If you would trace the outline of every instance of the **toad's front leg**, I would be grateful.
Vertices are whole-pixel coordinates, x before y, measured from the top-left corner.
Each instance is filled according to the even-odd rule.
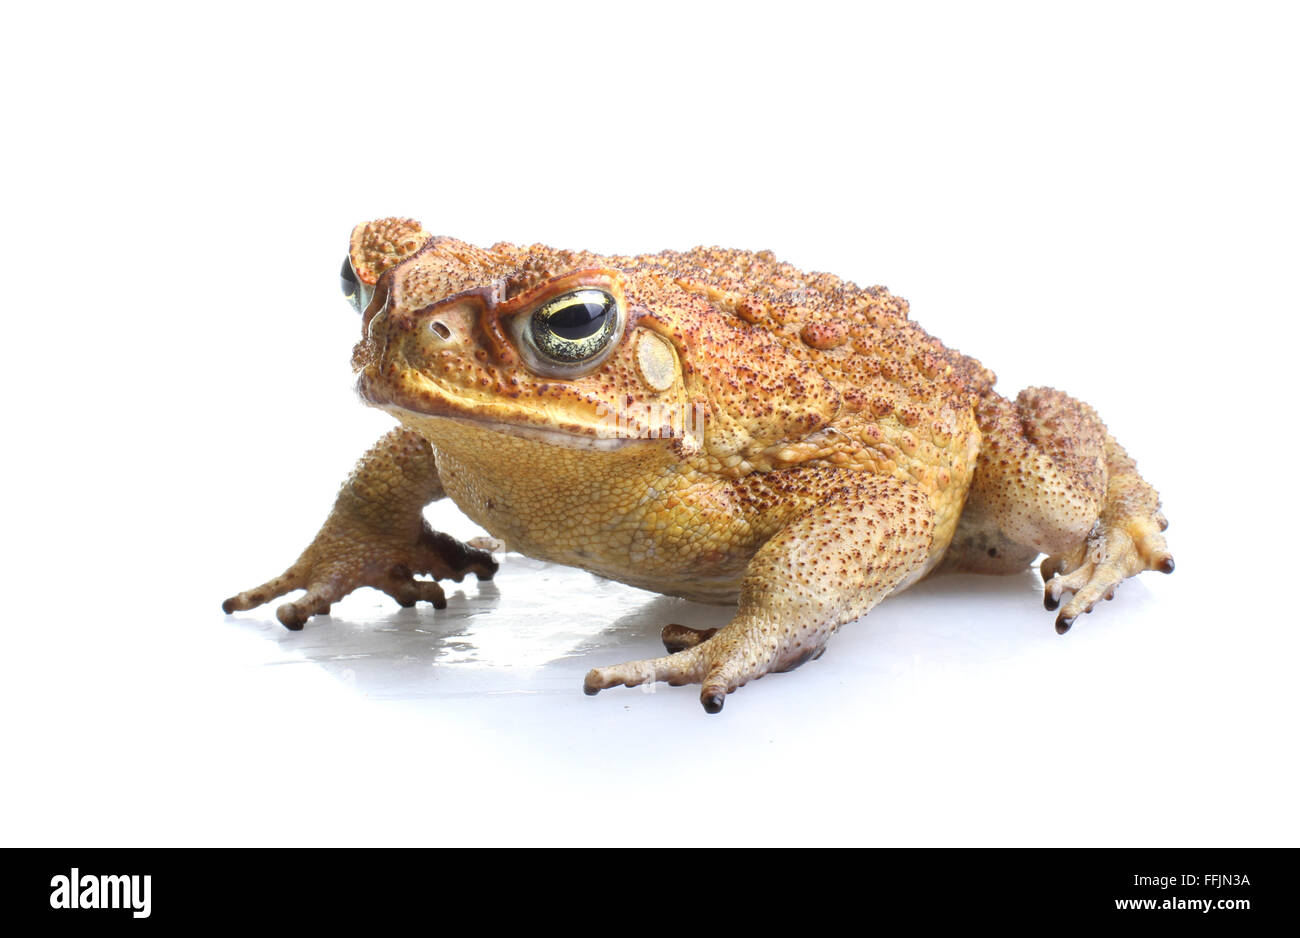
[[[277,619],[289,629],[299,630],[311,615],[328,613],[331,604],[362,585],[382,589],[405,607],[424,600],[441,609],[447,604],[442,590],[436,582],[416,579],[417,573],[460,582],[466,573],[475,573],[479,579],[490,579],[498,568],[491,555],[431,529],[421,514],[424,505],[444,496],[433,453],[428,442],[410,430],[393,429],[367,452],[344,484],[321,531],[294,564],[281,575],[253,589],[238,594],[223,602],[224,612],[251,609],[294,590],[307,590],[303,598],[277,607]]]
[[[702,683],[701,703],[709,714],[721,711],[727,694],[770,672],[789,671],[818,654],[837,627],[865,613],[925,563],[931,546],[934,518],[930,503],[916,488],[891,478],[864,477],[852,472],[833,470],[792,470],[802,478],[785,489],[805,491],[808,504],[759,549],[747,567],[735,618],[715,633],[665,634],[665,642],[685,649],[666,656],[591,670],[583,684],[588,695],[616,685],[632,686],[657,681],[673,685]]]

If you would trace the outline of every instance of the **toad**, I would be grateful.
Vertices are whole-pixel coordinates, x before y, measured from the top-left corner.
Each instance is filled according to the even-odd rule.
[[[1091,407],[1055,389],[1035,386],[1007,399],[994,389],[995,376],[977,360],[946,347],[911,320],[907,302],[880,287],[862,287],[827,273],[804,273],[764,252],[706,248],[624,257],[503,243],[484,248],[428,233],[411,219],[388,218],[355,227],[342,270],[343,290],[361,315],[361,337],[351,356],[363,400],[392,414],[399,423],[359,460],[317,537],[283,574],[224,602],[226,612],[251,609],[294,590],[306,593],[276,610],[281,623],[294,630],[360,585],[379,588],[402,604],[447,604],[438,579],[490,578],[498,567],[490,553],[431,529],[422,507],[444,496],[512,550],[666,594],[737,607],[725,627],[701,630],[667,624],[662,657],[595,668],[585,676],[585,692],[652,682],[700,685],[704,710],[718,713],[728,695],[754,679],[817,659],[836,630],[926,576],[952,571],[1005,574],[1023,571],[1040,556],[1046,603],[1061,634],[1129,577],[1147,570],[1173,572],[1158,495]]]

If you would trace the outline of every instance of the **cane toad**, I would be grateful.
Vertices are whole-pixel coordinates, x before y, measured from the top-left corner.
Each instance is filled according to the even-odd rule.
[[[944,571],[1016,573],[1041,554],[1046,607],[1059,610],[1055,628],[1062,633],[1126,578],[1145,570],[1173,571],[1157,494],[1090,407],[1051,388],[1031,388],[1008,400],[994,390],[995,376],[976,360],[946,347],[908,319],[908,303],[879,287],[863,288],[827,273],[803,273],[768,253],[707,248],[618,257],[503,243],[484,248],[426,233],[416,221],[389,218],[355,227],[342,273],[344,291],[361,314],[362,337],[352,353],[361,397],[395,416],[400,424],[362,457],[316,539],[283,575],[225,601],[226,612],[249,609],[297,588],[306,595],[278,607],[278,619],[293,630],[360,585],[382,588],[400,603],[446,605],[437,579],[489,578],[497,568],[490,554],[429,528],[422,507],[444,496],[514,550],[663,593],[738,606],[729,624],[713,631],[667,625],[664,657],[592,669],[585,678],[586,692],[653,681],[700,685],[704,709],[719,712],[728,693],[772,671],[787,671],[820,654],[835,629],[928,574]]]

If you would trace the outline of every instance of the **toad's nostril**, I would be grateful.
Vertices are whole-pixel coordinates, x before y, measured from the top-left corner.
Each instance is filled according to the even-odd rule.
[[[442,339],[447,341],[451,336],[451,330],[443,323],[439,321],[434,321],[429,324],[429,330]]]

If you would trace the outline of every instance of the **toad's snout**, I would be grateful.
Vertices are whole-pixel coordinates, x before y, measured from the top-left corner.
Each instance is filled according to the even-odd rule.
[[[483,306],[475,297],[463,300],[436,304],[395,320],[393,326],[402,334],[399,343],[400,352],[409,364],[422,370],[439,372],[449,369],[454,370],[457,362],[481,360],[482,332],[480,324]]]

